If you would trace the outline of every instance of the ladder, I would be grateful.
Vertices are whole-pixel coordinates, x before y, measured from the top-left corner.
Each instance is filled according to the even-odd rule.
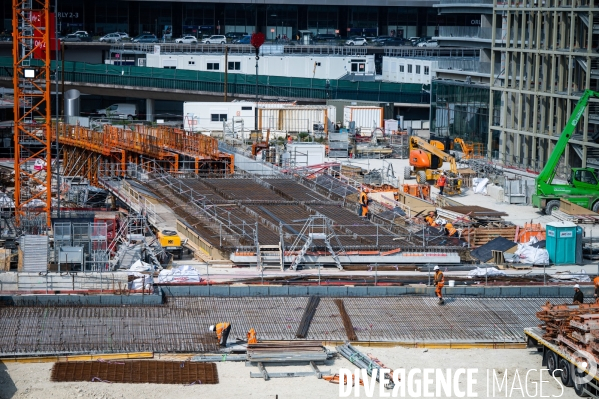
[[[330,253],[338,269],[343,270],[340,260],[338,256],[338,252],[345,252],[334,230],[330,219],[321,215],[312,215],[306,222],[291,247],[289,252],[294,252],[294,250],[300,247],[303,240],[304,242],[297,255],[293,259],[290,269],[295,271],[300,264],[304,261],[304,257],[315,241],[323,241],[327,249]],[[330,240],[334,240],[338,250],[334,250]]]

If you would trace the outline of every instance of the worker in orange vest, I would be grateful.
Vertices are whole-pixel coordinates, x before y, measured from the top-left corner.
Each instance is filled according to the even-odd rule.
[[[450,237],[456,234],[457,233],[457,229],[450,223],[447,223],[444,227],[444,231],[445,235],[450,236]]]
[[[231,323],[227,322],[223,322],[219,323],[215,324],[217,325],[212,325],[209,327],[209,331],[216,332],[217,337],[219,341],[220,346],[222,347],[226,347],[226,343],[231,329]]]
[[[446,184],[447,179],[446,181],[445,173],[442,172],[440,176],[439,176],[437,180],[437,184],[439,188],[439,195],[443,195],[444,188]]]
[[[599,276],[598,276],[593,279],[595,289],[594,294],[595,302],[598,303],[599,303]]]
[[[425,217],[425,221],[432,227],[437,227],[436,218],[435,212],[431,211],[430,211],[428,215]]]
[[[257,344],[258,342],[257,340],[257,336],[256,332],[254,328],[252,328],[248,331],[247,336],[247,343],[250,344]]]
[[[361,216],[364,217],[368,218],[369,214],[368,213],[368,205],[369,201],[368,196],[369,189],[367,187],[363,187],[363,188],[360,194],[359,202],[361,206]]]
[[[441,305],[445,303],[444,302],[442,295],[442,289],[444,285],[444,275],[442,271],[440,269],[438,265],[437,264],[434,268],[435,273],[434,277],[435,291],[437,297],[438,297],[440,306]]]

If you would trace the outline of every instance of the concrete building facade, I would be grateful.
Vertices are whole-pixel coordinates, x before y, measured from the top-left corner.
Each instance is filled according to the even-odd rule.
[[[599,5],[593,0],[514,0],[502,1],[494,0],[490,81],[491,92],[500,96],[499,104],[490,103],[489,124],[493,136],[498,137],[499,147],[496,154],[490,154],[507,165],[537,171],[543,167],[583,91],[587,89],[599,90],[599,54],[597,50],[599,37]],[[566,175],[570,167],[581,166],[599,167],[599,102],[593,99],[585,111],[557,173]]]

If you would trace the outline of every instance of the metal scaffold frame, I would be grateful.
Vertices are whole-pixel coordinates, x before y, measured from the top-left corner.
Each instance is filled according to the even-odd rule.
[[[50,29],[45,25],[50,25],[49,0],[13,0],[12,28],[14,37],[13,48],[14,72],[13,76],[14,94],[15,190],[15,209],[16,221],[19,226],[24,219],[44,213],[49,227],[51,214],[51,142],[52,138],[51,125],[50,81]],[[37,159],[39,163],[38,168],[32,165]]]

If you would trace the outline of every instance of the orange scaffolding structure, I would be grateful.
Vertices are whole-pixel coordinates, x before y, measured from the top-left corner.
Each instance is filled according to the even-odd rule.
[[[221,153],[218,149],[217,139],[199,134],[190,133],[180,129],[167,127],[149,127],[141,125],[134,125],[129,128],[105,125],[101,132],[79,126],[59,124],[57,129],[59,142],[62,148],[63,168],[65,175],[76,174],[88,178],[91,184],[98,184],[100,171],[113,171],[113,175],[122,175],[126,169],[127,163],[143,164],[150,170],[157,165],[162,169],[174,173],[181,172],[181,164],[192,164],[193,168],[184,168],[186,172],[203,173],[234,173],[234,158],[232,154]],[[143,162],[149,158],[152,162]]]

